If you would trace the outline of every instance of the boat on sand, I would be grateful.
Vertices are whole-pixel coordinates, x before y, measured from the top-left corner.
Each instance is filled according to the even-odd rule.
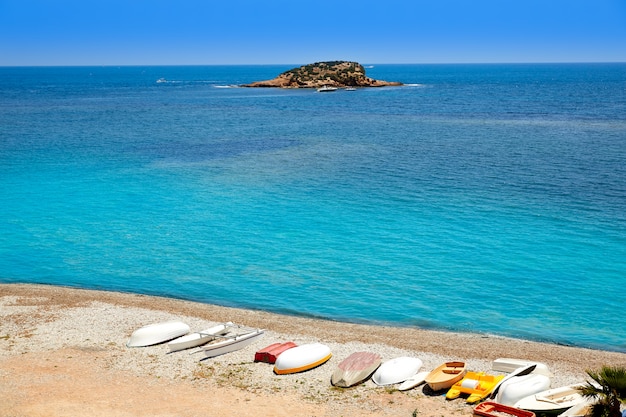
[[[585,399],[578,388],[586,384],[582,381],[581,383],[545,390],[521,399],[515,403],[514,407],[532,411],[536,413],[561,413],[574,406],[584,402]]]
[[[231,323],[228,327],[228,332],[221,335],[215,335],[214,339],[201,348],[200,352],[204,352],[205,359],[214,357],[242,349],[263,337],[264,333],[264,330],[237,325]]]
[[[412,377],[418,373],[423,364],[421,359],[413,357],[399,357],[385,362],[376,370],[372,377],[374,383],[381,386],[401,383]]]
[[[541,362],[532,361],[523,359],[507,358],[496,358],[492,363],[492,370],[502,372],[508,373],[512,373],[522,368],[534,365],[535,367],[532,373],[538,373],[543,374],[549,377],[553,376],[548,369],[547,365]]]
[[[406,391],[411,389],[424,383],[425,381],[425,377],[430,373],[427,371],[421,371],[406,380],[400,384],[397,388],[400,391]]]
[[[517,376],[508,380],[500,385],[499,390],[495,397],[495,402],[497,402],[505,405],[514,406],[516,402],[526,397],[548,389],[550,386],[551,380],[547,375],[530,373],[532,374]]]
[[[278,356],[287,350],[297,346],[294,342],[288,341],[290,342],[279,343],[281,342],[274,343],[260,350],[255,353],[254,362],[263,362],[271,364],[275,363]]]
[[[127,343],[127,347],[144,347],[159,344],[171,340],[189,333],[190,327],[186,324],[180,321],[169,321],[165,322],[152,324],[139,328],[132,333]]]
[[[485,417],[536,417],[535,413],[530,411],[520,409],[512,407],[495,402],[489,401],[485,401],[475,406],[473,411],[474,415]]]
[[[382,360],[381,356],[375,353],[367,352],[355,352],[340,362],[337,368],[333,373],[331,377],[331,385],[345,388],[353,386],[366,380],[380,365]]]
[[[486,398],[492,391],[499,381],[503,379],[505,375],[498,375],[498,376],[482,373],[468,371],[463,379],[459,380],[450,388],[446,394],[446,399],[450,400],[458,398],[462,394],[468,394],[466,401],[469,404],[474,404]]]
[[[583,401],[574,406],[569,408],[562,413],[557,416],[561,417],[585,417],[591,414],[591,410],[593,405],[597,402],[596,398],[585,397]]]
[[[323,364],[331,358],[332,354],[329,347],[320,343],[312,343],[302,345],[289,349],[281,354],[276,360],[274,371],[277,374],[288,374],[301,372],[309,370]]]
[[[426,384],[434,391],[438,391],[449,388],[464,377],[467,372],[466,365],[464,362],[456,361],[449,361],[451,362],[446,362],[440,365],[429,373],[425,380]]]
[[[207,343],[215,338],[215,336],[222,335],[228,333],[228,325],[233,323],[223,323],[198,332],[194,332],[179,337],[167,343],[168,347],[170,348],[170,352],[174,352],[199,346]]]
[[[494,399],[499,391],[501,385],[513,378],[530,374],[534,372],[537,368],[537,364],[523,366],[514,370],[498,382],[492,390],[489,396],[492,399]]]

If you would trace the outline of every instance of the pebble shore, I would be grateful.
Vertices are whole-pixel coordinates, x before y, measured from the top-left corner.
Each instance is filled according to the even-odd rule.
[[[24,389],[25,382],[18,380],[20,361],[40,361],[56,352],[90,361],[106,375],[130,374],[148,384],[157,383],[172,387],[183,383],[188,389],[211,390],[213,396],[221,390],[243,396],[251,404],[276,401],[276,406],[287,410],[288,404],[301,404],[303,415],[335,416],[350,415],[357,411],[362,415],[410,415],[416,412],[421,416],[471,415],[471,408],[461,400],[447,401],[441,397],[429,397],[419,388],[402,393],[391,387],[378,387],[371,381],[346,390],[332,387],[329,382],[331,374],[340,361],[356,351],[370,351],[380,354],[384,361],[400,356],[416,356],[424,362],[423,370],[430,370],[446,360],[464,360],[470,370],[490,372],[493,359],[509,357],[545,362],[553,374],[552,385],[557,386],[585,381],[587,369],[596,369],[603,365],[626,366],[626,354],[569,347],[475,334],[462,334],[415,329],[362,325],[284,316],[258,311],[244,310],[158,297],[40,285],[2,284],[0,290],[0,401],[8,405],[0,415],[41,415],[31,406],[29,413],[20,396],[11,396],[11,389]],[[126,343],[133,330],[145,325],[168,320],[182,320],[195,332],[225,321],[266,329],[264,337],[243,350],[206,360],[192,350],[171,353],[165,344],[141,348],[127,348]],[[326,364],[304,373],[289,375],[275,375],[270,364],[253,362],[254,352],[272,343],[292,341],[298,344],[320,342],[329,345],[334,356]],[[220,415],[200,408],[179,415]],[[265,415],[258,407],[253,415]],[[136,410],[127,415],[145,415]],[[53,416],[65,414],[47,410]]]

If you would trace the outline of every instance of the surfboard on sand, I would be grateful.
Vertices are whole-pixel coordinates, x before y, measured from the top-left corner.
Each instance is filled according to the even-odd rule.
[[[403,382],[398,386],[398,391],[404,391],[409,390],[424,383],[426,377],[429,373],[429,371],[423,371],[416,374]]]

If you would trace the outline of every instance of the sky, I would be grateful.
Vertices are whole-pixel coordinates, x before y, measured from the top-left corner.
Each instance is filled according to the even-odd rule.
[[[486,63],[563,62],[626,62],[626,0],[363,0],[359,1],[243,0],[150,0],[0,0],[0,66],[87,65],[220,65],[243,64],[301,64],[332,60],[349,60],[364,63]]]

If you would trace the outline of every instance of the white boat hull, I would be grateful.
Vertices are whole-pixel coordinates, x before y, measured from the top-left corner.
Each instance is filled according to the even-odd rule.
[[[214,339],[216,335],[224,335],[228,330],[226,324],[221,324],[216,326],[209,328],[199,332],[195,332],[177,338],[169,342],[168,345],[170,352],[174,352],[199,346],[205,344]]]
[[[526,397],[516,402],[514,407],[540,413],[564,411],[585,401],[585,399],[576,387],[582,386],[586,383],[580,383],[542,391]]]
[[[585,417],[590,415],[592,406],[596,403],[596,400],[592,398],[586,398],[578,404],[571,407],[559,415],[559,417]]]
[[[372,377],[374,383],[381,386],[395,384],[403,382],[417,374],[423,363],[419,358],[409,357],[400,357],[384,362],[375,372]]]
[[[364,381],[373,374],[373,373],[380,365],[382,361],[379,354],[368,352],[355,352],[341,362],[338,366],[336,370],[331,376],[331,383],[332,385],[346,388],[355,385]]]
[[[179,321],[168,321],[170,322],[157,323],[145,326],[138,329],[133,332],[127,344],[128,347],[144,347],[159,344],[171,340],[189,333],[190,329],[188,325]]]
[[[525,375],[531,374],[536,368],[536,364],[532,364],[534,365],[523,366],[513,371],[508,375],[506,376],[496,384],[492,390],[491,394],[489,396],[490,398],[494,399],[499,391],[500,386],[513,378],[518,377]]]
[[[275,374],[288,374],[302,372],[316,367],[328,361],[332,355],[329,347],[320,343],[311,343],[302,345],[289,349],[280,355],[277,359],[274,368]]]
[[[416,374],[403,382],[398,386],[398,391],[404,391],[409,390],[419,385],[425,383],[425,379],[429,372],[427,371],[423,371]]]
[[[242,349],[263,337],[264,331],[256,328],[255,330],[245,333],[229,337],[228,335],[223,336],[223,338],[209,345],[204,348],[205,359],[215,357]]]
[[[550,385],[550,378],[544,375],[531,373],[527,375],[511,378],[501,385],[495,399],[496,402],[504,405],[513,406],[520,400],[526,397],[548,389]]]
[[[508,373],[512,373],[520,368],[532,365],[536,366],[534,372],[532,373],[543,374],[549,377],[553,376],[550,372],[546,364],[539,362],[528,360],[523,359],[505,358],[497,358],[492,363],[492,370],[502,372]]]

